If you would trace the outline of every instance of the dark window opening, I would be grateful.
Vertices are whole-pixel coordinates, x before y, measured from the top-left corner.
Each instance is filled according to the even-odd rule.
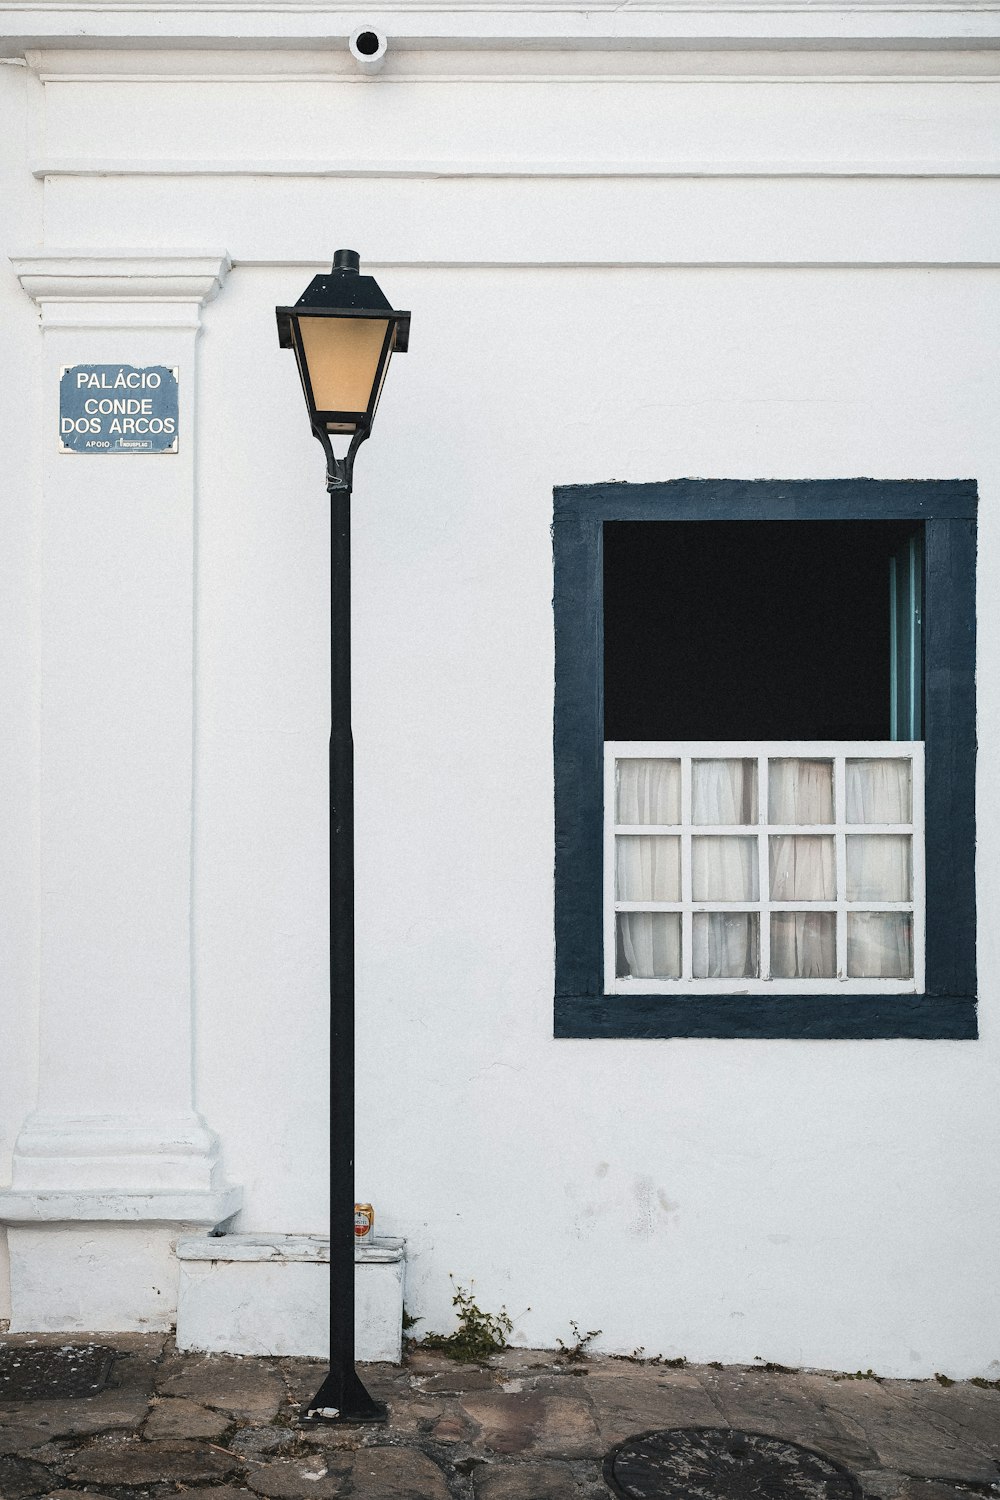
[[[920,648],[922,524],[872,521],[607,521],[603,529],[604,607],[604,738],[610,740],[882,740],[921,737]]]

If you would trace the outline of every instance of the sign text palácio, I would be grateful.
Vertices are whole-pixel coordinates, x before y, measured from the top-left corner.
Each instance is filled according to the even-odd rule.
[[[99,364],[62,367],[60,383],[59,443],[62,452],[149,454],[178,452],[178,369],[161,365],[138,367],[127,364]]]

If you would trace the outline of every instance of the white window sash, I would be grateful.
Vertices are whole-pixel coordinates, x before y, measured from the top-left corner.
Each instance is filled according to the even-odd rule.
[[[609,994],[714,994],[785,993],[790,994],[921,993],[924,987],[925,941],[924,781],[923,742],[721,741],[605,742],[605,806],[604,909],[605,990]],[[784,912],[835,913],[837,977],[811,979],[767,978],[695,979],[692,974],[694,916],[702,912],[757,913],[759,973],[770,974],[770,914]],[[905,979],[847,976],[847,921],[854,912],[912,912],[913,977]],[[679,913],[681,925],[681,977],[675,980],[621,977],[616,974],[617,913],[621,912]],[[787,758],[826,760],[833,762],[834,822],[827,824],[769,824],[769,760]],[[616,842],[618,837],[663,835],[680,839],[681,876],[680,901],[616,901]],[[851,836],[902,835],[910,837],[912,901],[847,901],[847,845]],[[736,759],[757,761],[757,821],[752,824],[695,824],[692,820],[692,761]],[[692,887],[692,842],[697,837],[740,837],[757,838],[758,894],[757,900],[695,901]],[[616,824],[616,764],[629,759],[671,760],[680,762],[681,813],[677,824]],[[772,837],[830,837],[834,843],[835,900],[770,900],[770,841]],[[904,823],[847,823],[846,761],[892,759],[909,761],[911,769],[911,820]]]

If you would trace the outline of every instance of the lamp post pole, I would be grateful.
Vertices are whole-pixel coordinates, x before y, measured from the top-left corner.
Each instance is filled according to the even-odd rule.
[[[347,483],[329,479],[331,509],[330,577],[331,581],[331,725],[329,752],[330,1090],[330,1371],[307,1409],[308,1418],[349,1422],[385,1421],[387,1408],[373,1400],[355,1371],[355,1252],[353,1239],[355,1127],[354,777],[351,709],[351,493]]]
[[[371,1398],[355,1369],[354,1145],[355,1141],[355,935],[353,744],[351,719],[351,496],[354,458],[360,445],[368,438],[391,354],[407,349],[410,314],[394,310],[372,277],[361,275],[357,251],[337,250],[330,273],[315,277],[295,305],[276,308],[280,346],[294,349],[313,433],[325,450],[331,513],[331,727],[329,749],[330,1130],[330,1367],[320,1389],[306,1408],[306,1421],[363,1423],[387,1420],[386,1407]],[[345,457],[335,456],[332,437],[351,435]]]

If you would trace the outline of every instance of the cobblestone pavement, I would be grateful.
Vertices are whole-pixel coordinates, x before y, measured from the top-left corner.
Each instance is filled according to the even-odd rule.
[[[600,1465],[609,1448],[632,1433],[677,1426],[737,1427],[800,1442],[848,1466],[873,1500],[971,1500],[1000,1495],[1000,1390],[984,1383],[903,1382],[771,1369],[643,1363],[606,1357],[560,1358],[547,1351],[510,1350],[485,1366],[456,1365],[442,1356],[413,1351],[402,1366],[365,1366],[364,1378],[373,1395],[389,1403],[387,1427],[300,1429],[296,1424],[300,1403],[314,1394],[324,1370],[316,1361],[179,1354],[164,1336],[110,1335],[99,1340],[119,1350],[110,1388],[93,1397],[0,1403],[0,1500],[68,1500],[83,1493],[97,1500],[154,1500],[182,1494],[188,1500],[299,1500],[600,1500],[608,1495]],[[12,1345],[81,1343],[80,1336],[19,1336],[0,1340]]]

